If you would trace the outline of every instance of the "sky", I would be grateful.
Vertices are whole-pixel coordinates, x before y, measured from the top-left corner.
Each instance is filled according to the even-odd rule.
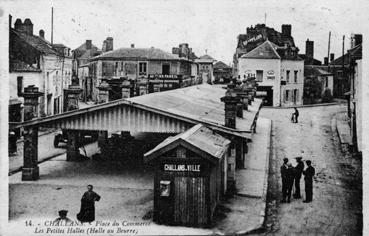
[[[315,51],[315,58],[322,61],[328,52],[328,35],[331,30],[331,52],[335,54],[336,58],[342,55],[342,36],[345,35],[345,50],[349,48],[349,41],[351,33],[362,33],[366,24],[363,22],[369,22],[369,1],[365,0],[348,1],[336,0],[321,1],[265,0],[231,0],[225,1],[215,0],[211,1],[205,0],[137,0],[133,1],[103,0],[73,0],[34,0],[30,1],[16,0],[3,0],[0,5],[5,11],[13,16],[13,25],[17,18],[30,18],[34,25],[34,34],[38,34],[40,29],[44,29],[46,39],[50,40],[51,30],[51,7],[54,7],[54,43],[62,43],[74,50],[87,39],[91,39],[93,44],[100,48],[104,39],[109,36],[114,37],[114,48],[127,47],[134,43],[136,47],[155,47],[170,52],[172,47],[177,47],[181,43],[188,43],[198,57],[206,52],[217,60],[221,60],[228,64],[232,62],[237,42],[237,36],[246,31],[246,27],[259,23],[263,23],[281,32],[281,24],[291,24],[294,40],[301,53],[305,53],[305,42],[308,38],[314,41]]]

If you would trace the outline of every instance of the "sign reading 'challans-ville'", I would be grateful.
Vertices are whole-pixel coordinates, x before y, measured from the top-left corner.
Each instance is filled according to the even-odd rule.
[[[169,171],[186,172],[200,172],[200,165],[188,164],[164,164],[164,171]]]

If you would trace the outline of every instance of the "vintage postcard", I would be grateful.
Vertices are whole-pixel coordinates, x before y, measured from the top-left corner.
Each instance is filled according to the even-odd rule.
[[[246,235],[365,235],[365,199],[363,193],[363,157],[368,148],[366,139],[368,124],[364,111],[368,97],[367,65],[365,61],[369,2],[362,0],[353,2],[340,0],[336,1],[196,0],[90,0],[5,0],[0,3],[1,43],[1,110],[1,196],[0,235]]]

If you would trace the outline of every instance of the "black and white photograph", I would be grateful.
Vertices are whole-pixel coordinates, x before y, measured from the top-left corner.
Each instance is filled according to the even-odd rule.
[[[340,235],[360,236],[369,233],[365,208],[369,209],[365,185],[369,134],[368,109],[369,93],[367,35],[369,20],[369,0],[349,1],[223,0],[4,0],[0,2],[0,146],[0,236],[88,235]]]

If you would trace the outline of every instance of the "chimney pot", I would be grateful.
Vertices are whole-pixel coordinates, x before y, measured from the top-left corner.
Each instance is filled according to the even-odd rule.
[[[335,58],[335,54],[333,53],[331,53],[330,56],[330,61],[332,62]]]
[[[43,39],[45,38],[45,34],[44,30],[41,29],[39,32],[39,36]]]
[[[90,50],[92,47],[92,40],[86,40],[86,50]]]
[[[135,48],[135,44],[131,44],[131,48]]]

